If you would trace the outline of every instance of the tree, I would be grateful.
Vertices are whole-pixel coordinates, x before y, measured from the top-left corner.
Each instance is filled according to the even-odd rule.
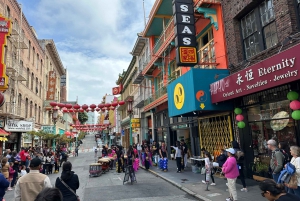
[[[81,124],[83,124],[88,120],[88,116],[86,112],[82,112],[78,113],[78,119]]]

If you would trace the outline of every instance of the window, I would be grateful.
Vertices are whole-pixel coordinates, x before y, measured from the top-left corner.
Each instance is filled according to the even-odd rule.
[[[7,5],[6,10],[6,17],[9,18],[11,17],[11,14],[10,9]]]
[[[31,55],[30,56],[31,52],[31,41],[29,39],[29,43],[28,54],[28,58],[30,61],[30,57]]]
[[[29,81],[30,75],[29,68],[27,68],[27,75],[26,86],[29,87]]]
[[[169,81],[171,81],[177,79],[179,76],[180,78],[181,72],[180,67],[177,67],[177,65],[175,61],[171,63],[170,66],[170,72]]]
[[[34,112],[34,116],[37,121],[37,113],[38,111],[37,104],[35,104]]]
[[[42,82],[40,82],[40,86],[39,90],[40,94],[39,94],[41,98],[42,96]]]
[[[163,82],[162,73],[161,73],[155,78],[156,80],[156,86],[157,86],[156,90],[158,90],[163,87]]]
[[[30,101],[30,116],[29,116],[31,119],[33,112],[33,103],[34,102]]]
[[[41,61],[40,66],[40,75],[42,75],[43,63],[42,59]]]
[[[21,108],[22,96],[20,93],[18,96],[18,104],[19,110]]]
[[[37,54],[37,57],[36,68],[38,71],[39,59],[39,54]]]
[[[28,98],[26,98],[25,101],[25,118],[28,118]]]
[[[33,46],[33,60],[32,64],[34,65],[35,59],[35,48]]]
[[[38,93],[39,90],[38,89],[39,84],[37,76],[36,78],[36,90],[35,91],[37,95]]]
[[[202,36],[201,35],[197,41],[198,43],[198,49],[199,63],[199,67],[202,68],[210,68],[208,69],[214,68],[212,69],[216,68],[216,62],[215,51],[214,42],[213,29],[211,28],[209,28]]]
[[[38,122],[41,123],[41,117],[40,119],[41,115],[41,106],[39,106],[38,113]]]
[[[33,90],[34,82],[34,74],[32,72],[31,79],[31,90]]]
[[[278,44],[277,32],[276,28],[274,11],[273,6],[273,0],[266,0],[240,20],[242,33],[243,41],[246,59],[252,57],[258,54],[262,50],[270,48]],[[264,34],[260,34],[261,31]]]

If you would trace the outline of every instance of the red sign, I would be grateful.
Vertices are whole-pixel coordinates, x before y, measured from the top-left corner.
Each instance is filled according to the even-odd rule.
[[[179,53],[180,52],[179,56],[180,58],[180,62],[184,64],[185,63],[192,63],[196,64],[197,62],[197,55],[196,48],[192,47],[180,47]]]
[[[56,96],[55,98],[56,90],[56,72],[54,71],[49,71],[49,82],[48,87],[46,100],[55,100]]]
[[[8,35],[9,37],[11,30],[11,21],[0,15],[0,47],[1,45],[0,52],[1,57],[0,68],[0,76],[1,80],[0,85],[0,91],[4,91],[8,89],[8,78],[6,74],[6,66],[4,62],[4,49],[6,44],[7,38]]]
[[[220,80],[211,84],[210,86],[211,96],[212,103],[215,103],[239,97],[274,87],[288,83],[300,79],[300,45],[297,45],[279,54],[273,56],[256,64]]]
[[[113,88],[112,89],[112,93],[113,95],[117,95],[120,94],[121,90],[120,91],[120,87],[115,87]]]

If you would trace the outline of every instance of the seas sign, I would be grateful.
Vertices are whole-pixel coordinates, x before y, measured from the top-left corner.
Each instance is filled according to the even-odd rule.
[[[238,72],[213,83],[210,86],[211,97],[212,103],[216,103],[227,100],[239,97],[264,90],[285,84],[290,82],[295,81],[300,79],[300,45],[297,45],[279,54],[273,56],[256,64]]]
[[[5,125],[5,130],[11,132],[28,132],[33,130],[33,122],[25,121],[19,121],[11,120],[7,120],[6,124]]]
[[[193,0],[173,0],[173,4],[174,26],[175,37],[176,57],[176,62],[178,66],[192,66],[196,65],[198,61],[197,56],[196,46],[195,25],[194,13]]]

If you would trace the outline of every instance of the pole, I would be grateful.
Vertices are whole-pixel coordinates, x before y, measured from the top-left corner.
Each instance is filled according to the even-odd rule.
[[[55,137],[53,140],[53,144],[52,145],[54,151],[55,149],[56,145],[55,147],[56,141]],[[54,121],[54,135],[56,135],[56,121]]]
[[[130,131],[129,135],[130,139],[130,145],[132,145],[132,125],[131,120],[132,116],[131,111],[129,115],[130,119]]]

